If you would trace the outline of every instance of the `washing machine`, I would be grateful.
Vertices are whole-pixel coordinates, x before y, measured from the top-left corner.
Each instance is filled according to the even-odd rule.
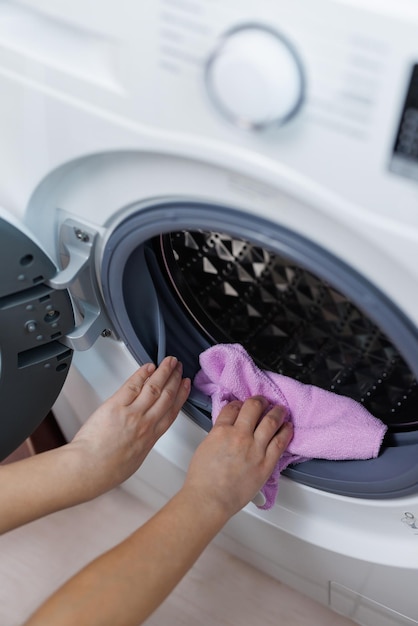
[[[418,581],[418,304],[418,4],[412,0],[286,0],[282,1],[188,0],[97,1],[3,0],[0,4],[0,351],[1,453],[3,457],[28,437],[51,408],[68,440],[91,414],[142,362],[174,354],[184,363],[186,376],[195,376],[200,352],[217,343],[241,342],[259,366],[356,399],[389,426],[379,457],[368,461],[309,461],[286,469],[275,506],[265,511],[252,502],[233,518],[217,539],[218,544],[271,575],[364,626],[403,626],[418,623],[415,591]],[[177,419],[124,488],[154,508],[161,506],[182,484],[192,453],[211,427],[210,399],[195,390]]]

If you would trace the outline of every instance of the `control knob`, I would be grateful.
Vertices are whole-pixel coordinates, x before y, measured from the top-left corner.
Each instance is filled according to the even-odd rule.
[[[208,60],[205,75],[206,88],[212,102],[220,113],[230,121],[240,127],[248,129],[259,129],[276,125],[282,125],[296,114],[302,104],[304,92],[304,77],[303,68],[298,56],[292,45],[276,31],[262,25],[243,25],[227,32]]]

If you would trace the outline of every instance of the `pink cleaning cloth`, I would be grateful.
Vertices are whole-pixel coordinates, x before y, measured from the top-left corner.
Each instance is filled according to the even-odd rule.
[[[242,346],[238,344],[218,344],[204,351],[200,356],[201,369],[194,379],[194,386],[212,399],[212,417],[214,423],[222,408],[231,401],[237,399],[243,401],[254,395],[262,395],[273,405],[284,405],[288,411],[288,419],[292,421],[294,426],[294,436],[287,449],[279,460],[271,476],[262,489],[267,502],[259,508],[268,509],[274,505],[277,493],[280,473],[289,465],[316,458],[332,460],[363,459],[375,458],[378,454],[387,426],[368,412],[362,405],[348,397],[338,395],[314,386],[304,384],[286,376],[259,369]]]

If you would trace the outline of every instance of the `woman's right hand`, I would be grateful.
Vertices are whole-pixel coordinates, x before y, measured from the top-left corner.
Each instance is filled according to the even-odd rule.
[[[228,519],[246,505],[254,497],[270,476],[277,462],[291,441],[293,434],[292,424],[286,421],[286,409],[281,406],[272,407],[260,421],[268,406],[267,400],[259,395],[242,402],[234,401],[225,406],[219,415],[215,424],[206,438],[197,449],[192,459],[186,479],[184,489],[202,504],[209,503],[211,507],[218,506],[220,513]]]

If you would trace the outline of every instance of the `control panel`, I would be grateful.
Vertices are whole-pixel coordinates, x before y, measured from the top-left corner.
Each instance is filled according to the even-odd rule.
[[[394,147],[391,165],[391,170],[395,173],[418,180],[418,63],[413,66],[413,68],[410,81],[407,92],[399,126]]]

